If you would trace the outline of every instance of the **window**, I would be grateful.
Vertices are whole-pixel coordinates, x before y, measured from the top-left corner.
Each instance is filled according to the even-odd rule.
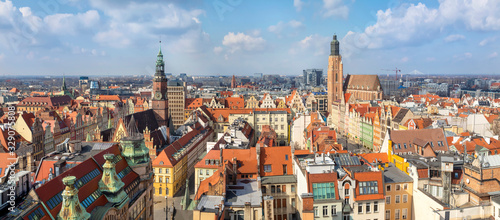
[[[371,211],[371,205],[370,207],[371,204],[370,203],[366,203],[366,213],[370,213]]]
[[[199,171],[199,175],[203,175],[203,170],[201,168]]]
[[[287,175],[287,166],[285,163],[283,166],[283,175]]]
[[[366,181],[364,182],[360,182],[359,185],[359,192],[361,195],[368,194],[378,194],[378,182],[376,181]]]
[[[331,215],[333,216],[337,215],[336,212],[337,214],[336,205],[332,205],[331,208]]]
[[[169,183],[169,178],[166,178],[166,179],[165,183]]]
[[[288,155],[285,155],[285,160],[288,160]]]
[[[272,172],[272,170],[271,165],[264,165],[264,172]]]
[[[162,172],[162,168],[158,168],[160,175]]]
[[[296,189],[295,186],[296,185],[291,185],[291,192],[294,193]]]
[[[292,205],[292,207],[295,208],[296,207],[296,203],[295,198],[293,198],[291,199]]]
[[[323,206],[323,216],[328,216],[328,206]]]
[[[390,210],[386,210],[385,217],[386,220],[390,220],[390,215],[391,217]]]
[[[166,174],[169,174],[169,169],[167,167],[166,172]]]
[[[378,209],[378,203],[379,202],[375,201],[373,206],[373,210],[376,214],[379,210]]]
[[[209,175],[209,170],[207,168],[206,173],[206,175]]]
[[[403,189],[406,190],[408,189],[408,184],[406,183],[403,185]]]
[[[363,212],[363,205],[364,204],[360,203],[358,205],[358,214],[362,214]]]
[[[281,125],[281,130],[284,130],[284,125]]]
[[[271,193],[275,193],[276,192],[276,188],[273,184],[271,187]]]
[[[391,202],[391,196],[386,196],[386,204],[390,204]]]
[[[313,192],[314,200],[323,199],[330,199],[335,198],[335,187],[333,182],[329,182],[331,183],[313,183]]]
[[[316,206],[314,206],[314,214],[317,218],[319,216],[318,209],[318,207]]]
[[[349,196],[349,189],[344,189],[344,194],[345,196]]]
[[[281,193],[281,185],[278,185],[277,188],[277,193]]]
[[[407,209],[406,208],[402,210],[402,219],[407,219]]]
[[[401,188],[400,184],[396,184],[395,187],[396,187],[396,191],[402,190],[401,189]]]
[[[287,204],[286,199],[282,199],[282,207],[285,208],[287,207]]]
[[[282,192],[286,193],[286,185],[282,185]]]
[[[262,193],[265,194],[266,192],[267,187],[266,186],[262,186],[261,189]]]
[[[387,185],[386,187],[386,191],[389,192],[391,191],[391,185]]]
[[[407,146],[405,142],[404,144],[404,148],[407,149]]]
[[[162,177],[159,177],[159,183],[162,183],[163,181]]]
[[[395,211],[395,218],[396,220],[400,219],[400,211],[401,210],[397,209]]]
[[[395,198],[395,202],[396,204],[400,203],[400,195],[396,195]]]
[[[404,196],[403,194],[403,203],[407,203],[408,197],[409,196],[405,194]]]

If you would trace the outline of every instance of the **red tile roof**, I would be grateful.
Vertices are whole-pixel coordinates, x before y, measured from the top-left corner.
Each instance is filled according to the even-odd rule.
[[[213,164],[212,165],[210,164],[207,165],[205,161],[208,160],[220,160],[220,150],[218,149],[212,149],[195,165],[195,168],[207,168],[216,169],[220,166],[219,165]]]
[[[354,175],[353,179],[357,180],[356,183],[356,189],[355,191],[356,195],[354,199],[356,200],[354,201],[376,200],[380,200],[385,198],[384,195],[383,177],[383,173],[379,171],[374,171],[370,172],[357,172],[353,173]],[[360,188],[359,187],[360,182],[364,182],[367,181],[377,181],[378,190],[378,194],[365,194],[363,195],[359,193]]]
[[[286,165],[286,175],[292,175],[293,173],[292,161],[291,146],[284,146],[282,147],[267,147],[261,148],[260,161],[260,175],[264,177],[265,176],[274,176],[285,175],[283,171],[283,165]],[[264,165],[271,165],[271,172],[264,172]]]

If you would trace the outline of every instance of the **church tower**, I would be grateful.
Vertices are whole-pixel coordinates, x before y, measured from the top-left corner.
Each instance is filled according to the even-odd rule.
[[[331,43],[331,53],[329,57],[328,70],[327,74],[328,104],[328,109],[331,113],[331,104],[335,101],[341,99],[343,90],[343,69],[342,58],[339,52],[339,42],[336,35],[333,35],[333,39]]]
[[[165,64],[163,60],[163,56],[161,50],[161,40],[160,43],[160,47],[159,52],[157,56],[156,67],[156,71],[153,80],[153,91],[152,108],[155,114],[155,116],[159,126],[168,126],[168,118],[169,118],[167,90],[167,79],[165,75]]]

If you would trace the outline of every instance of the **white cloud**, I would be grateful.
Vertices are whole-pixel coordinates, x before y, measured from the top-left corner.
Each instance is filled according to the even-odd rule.
[[[293,43],[291,48],[289,51],[290,54],[311,54],[315,56],[325,56],[330,48],[324,45],[329,45],[330,39],[329,37],[326,37],[315,34],[316,35],[312,35],[308,36],[301,40],[297,42]]]
[[[491,53],[488,57],[490,58],[494,58],[498,56],[498,53],[496,52]]]
[[[301,21],[292,20],[286,23],[285,23],[281,21],[274,25],[269,26],[267,30],[272,33],[276,34],[279,37],[283,37],[281,36],[287,32],[286,36],[287,35],[290,36],[294,36],[298,34],[300,30],[304,28],[304,26]]]
[[[294,4],[293,2],[295,8],[296,8],[297,11],[301,11],[304,3],[300,0],[294,0]]]
[[[322,15],[325,17],[337,17],[345,19],[347,19],[349,12],[349,8],[344,4],[343,0],[323,0],[323,6]]]
[[[79,29],[88,29],[95,28],[100,22],[100,18],[99,13],[95,10],[90,10],[84,13],[72,14],[58,14],[50,15],[46,16],[43,20],[45,23],[48,29],[51,33],[60,35],[64,34],[68,34],[72,35],[77,34]]]
[[[403,57],[402,59],[401,57],[401,62],[405,63],[406,62],[410,59],[407,57]]]
[[[110,1],[92,0],[90,4],[99,9],[110,18],[106,28],[102,31],[96,34],[93,39],[100,44],[115,47],[127,47],[131,45],[136,45],[140,42],[156,40],[160,36],[165,36],[171,46],[177,48],[179,44],[191,46],[190,42],[200,47],[192,47],[180,52],[188,52],[199,49],[207,49],[210,47],[202,47],[198,44],[205,43],[208,35],[201,30],[201,21],[200,16],[206,12],[197,9],[187,10],[179,7],[172,3],[166,4],[148,0],[136,2],[127,0],[123,1]]]
[[[465,53],[464,54],[465,58],[471,58],[472,57],[472,53],[468,52],[467,52]]]
[[[456,41],[463,40],[466,38],[464,35],[456,34],[452,34],[454,35],[450,35],[445,38],[444,39],[445,42],[452,42]]]
[[[496,41],[498,37],[489,37],[491,38],[487,38],[483,40],[479,43],[480,46],[484,46],[488,44]]]
[[[400,46],[418,45],[432,40],[439,37],[450,30],[461,26],[471,30],[489,31],[500,30],[500,2],[495,0],[479,0],[475,1],[465,0],[441,0],[439,8],[429,8],[424,4],[420,3],[394,9],[380,10],[376,13],[377,19],[376,23],[365,28],[364,32],[349,32],[343,39],[349,46],[360,49],[367,49],[388,48]]]
[[[221,47],[214,47],[213,52],[216,54],[220,54],[223,50],[223,48]]]
[[[234,53],[238,51],[261,51],[265,49],[266,41],[261,37],[253,37],[240,32],[236,34],[232,32],[229,32],[228,34],[224,36],[222,43],[225,47],[226,46],[229,53]]]

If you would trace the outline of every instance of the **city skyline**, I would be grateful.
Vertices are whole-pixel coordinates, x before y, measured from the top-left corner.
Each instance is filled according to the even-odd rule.
[[[498,67],[498,40],[500,27],[500,3],[493,1],[458,1],[444,0],[421,3],[413,1],[342,1],[338,0],[310,1],[298,0],[285,2],[201,0],[186,2],[174,0],[160,3],[156,1],[107,1],[95,0],[85,1],[71,0],[23,2],[0,0],[0,75],[73,75],[149,75],[154,73],[154,60],[158,50],[158,40],[162,41],[162,50],[166,64],[165,72],[177,74],[183,72],[192,75],[246,75],[256,72],[267,74],[300,75],[302,70],[313,68],[327,69],[330,44],[333,34],[338,34],[345,74],[388,74],[383,69],[401,68],[403,74],[417,70],[426,74],[496,74]]]

